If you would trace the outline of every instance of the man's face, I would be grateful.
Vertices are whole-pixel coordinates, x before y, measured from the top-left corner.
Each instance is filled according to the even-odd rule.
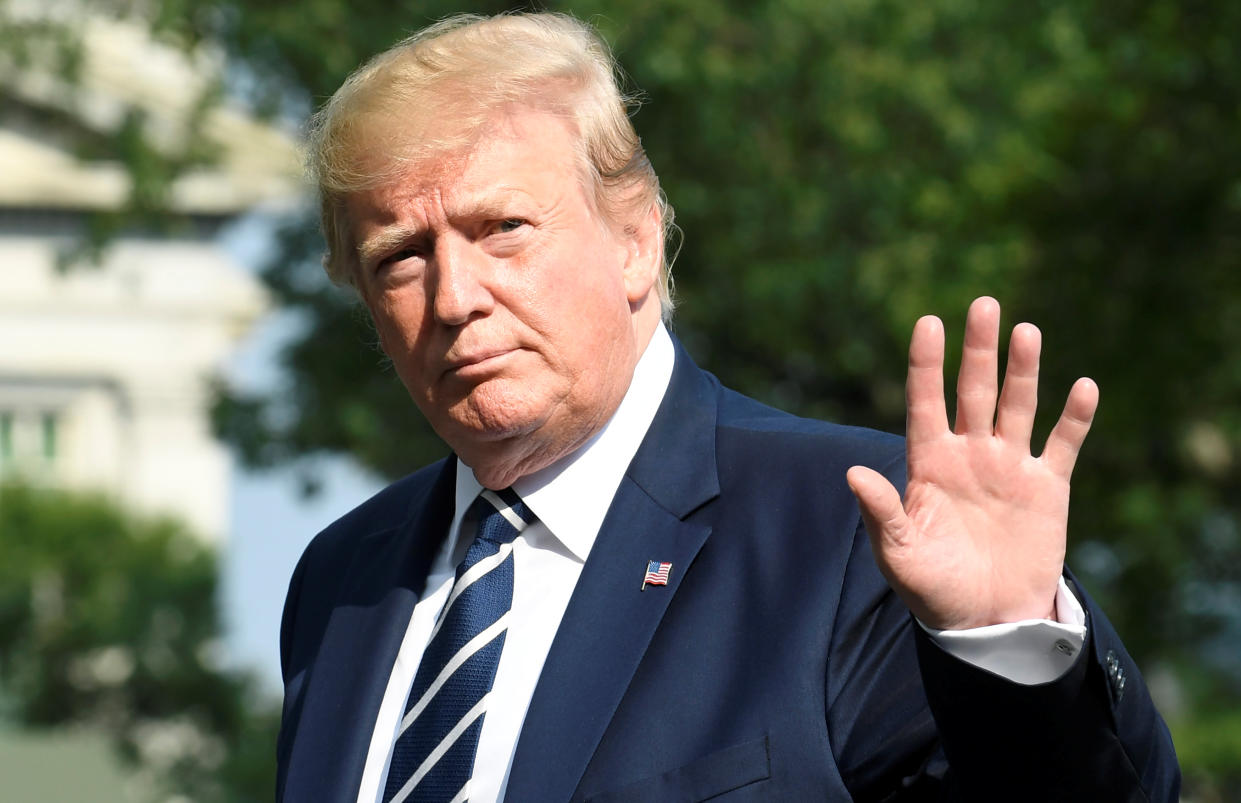
[[[415,402],[436,430],[488,487],[501,487],[575,449],[608,421],[628,386],[635,363],[659,316],[653,289],[659,258],[647,230],[654,219],[640,222],[639,235],[619,234],[599,219],[587,197],[568,124],[553,116],[532,110],[517,110],[500,117],[472,149],[415,165],[391,184],[349,197],[346,210],[358,251],[358,287],[370,310],[384,348]]]

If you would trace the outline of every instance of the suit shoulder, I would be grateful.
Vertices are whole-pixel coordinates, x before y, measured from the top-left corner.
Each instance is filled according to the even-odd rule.
[[[432,488],[449,468],[449,457],[431,464],[390,484],[331,523],[315,536],[305,550],[303,562],[312,555],[339,557],[342,551],[350,551],[363,536],[401,526],[423,505]]]
[[[376,541],[371,536],[405,527],[415,513],[425,506],[429,497],[440,483],[452,481],[451,465],[441,460],[389,485],[319,532],[304,549],[290,580],[281,627],[282,659],[287,676],[293,653],[293,642],[316,643],[334,604],[347,568],[352,565],[358,552]]]
[[[804,458],[820,464],[825,460],[853,465],[866,465],[879,469],[900,464],[904,457],[904,440],[901,436],[872,429],[800,417],[770,406],[721,386],[718,427],[722,446],[725,440],[732,440],[742,451],[775,450],[788,459]]]

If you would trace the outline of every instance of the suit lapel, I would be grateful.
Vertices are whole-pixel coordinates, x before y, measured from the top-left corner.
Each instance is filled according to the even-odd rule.
[[[371,738],[374,722],[414,606],[423,591],[431,563],[451,522],[454,496],[455,460],[449,460],[437,479],[419,498],[412,500],[413,515],[402,525],[363,536],[342,586],[342,596],[332,610],[319,653],[336,659],[316,661],[309,678],[297,739],[292,751],[286,800],[355,801]]]
[[[711,531],[707,525],[685,521],[685,516],[719,494],[714,448],[716,411],[713,385],[678,346],[674,376],[654,421],[619,488],[586,563],[544,665],[521,732],[506,790],[506,800],[568,800],[572,796],[680,582]],[[640,590],[647,563],[653,560],[673,563],[668,585]]]

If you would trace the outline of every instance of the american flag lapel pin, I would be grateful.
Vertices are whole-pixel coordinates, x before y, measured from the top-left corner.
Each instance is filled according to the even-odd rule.
[[[663,586],[667,584],[672,567],[671,562],[663,562],[651,560],[648,564],[641,589],[643,592],[647,585],[656,585]]]

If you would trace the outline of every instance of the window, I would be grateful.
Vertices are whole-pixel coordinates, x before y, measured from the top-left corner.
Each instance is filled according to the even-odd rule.
[[[13,425],[14,415],[9,411],[0,412],[0,460],[8,461],[12,459],[14,455],[13,438]]]
[[[45,460],[50,462],[56,457],[57,447],[57,417],[55,413],[51,412],[44,412],[41,417],[42,431],[42,454]]]

